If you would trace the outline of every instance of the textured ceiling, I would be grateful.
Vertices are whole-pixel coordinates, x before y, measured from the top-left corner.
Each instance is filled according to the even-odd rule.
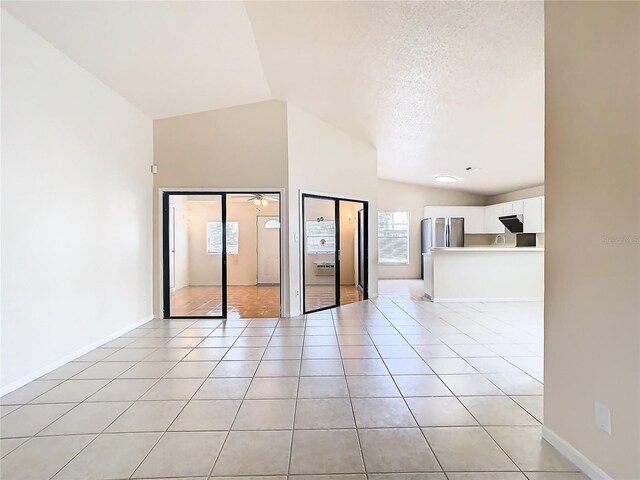
[[[247,7],[263,67],[274,97],[292,102],[377,147],[379,177],[436,186],[433,175],[452,174],[465,179],[453,187],[489,194],[543,183],[544,67],[543,48],[543,4],[526,2],[382,2],[248,2]],[[464,170],[467,165],[483,169],[472,174]]]
[[[543,183],[544,82],[543,2],[227,2],[19,2],[3,2],[3,7],[155,119],[275,98],[293,103],[378,148],[379,177],[435,186],[435,174],[452,174],[464,179],[450,188],[492,194]],[[479,167],[481,171],[465,172],[467,166]]]

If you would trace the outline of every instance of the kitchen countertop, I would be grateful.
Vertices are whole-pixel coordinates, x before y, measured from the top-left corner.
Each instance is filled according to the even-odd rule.
[[[424,292],[433,302],[469,302],[510,301],[541,301],[544,295],[544,261],[545,255],[543,246],[534,247],[494,246],[486,245],[470,247],[444,247],[434,248],[431,253],[423,255],[424,279]]]
[[[434,247],[431,249],[435,251],[456,252],[524,252],[530,252],[534,251],[539,252],[544,252],[544,247],[505,247],[483,246],[477,246],[475,247]]]

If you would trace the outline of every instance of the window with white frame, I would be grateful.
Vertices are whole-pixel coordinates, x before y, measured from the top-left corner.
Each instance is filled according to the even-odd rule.
[[[222,221],[214,221],[212,222],[207,222],[207,253],[212,254],[222,254]],[[238,255],[239,227],[238,221],[231,221],[227,223],[226,233],[227,241],[227,254]]]
[[[321,222],[315,221],[306,221],[305,225],[306,243],[306,249],[307,253],[316,254],[329,253],[327,254],[335,253],[335,221],[319,221]]]
[[[400,265],[409,263],[409,229],[408,212],[404,211],[378,211],[378,263],[383,264]]]

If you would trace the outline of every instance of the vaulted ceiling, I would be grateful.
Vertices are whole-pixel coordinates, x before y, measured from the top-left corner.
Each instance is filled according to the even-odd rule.
[[[543,2],[438,1],[434,2],[268,2],[194,2],[186,1],[128,2],[13,1],[1,3],[4,8],[151,117],[160,118],[273,99],[291,102],[377,148],[379,177],[435,186],[434,175],[451,174],[463,179],[453,187],[489,195],[543,183],[544,90]]]

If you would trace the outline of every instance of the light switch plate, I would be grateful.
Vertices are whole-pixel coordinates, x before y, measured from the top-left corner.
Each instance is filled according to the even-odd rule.
[[[594,404],[594,413],[595,425],[600,429],[610,435],[611,433],[611,413],[609,408],[603,404],[596,401]]]

